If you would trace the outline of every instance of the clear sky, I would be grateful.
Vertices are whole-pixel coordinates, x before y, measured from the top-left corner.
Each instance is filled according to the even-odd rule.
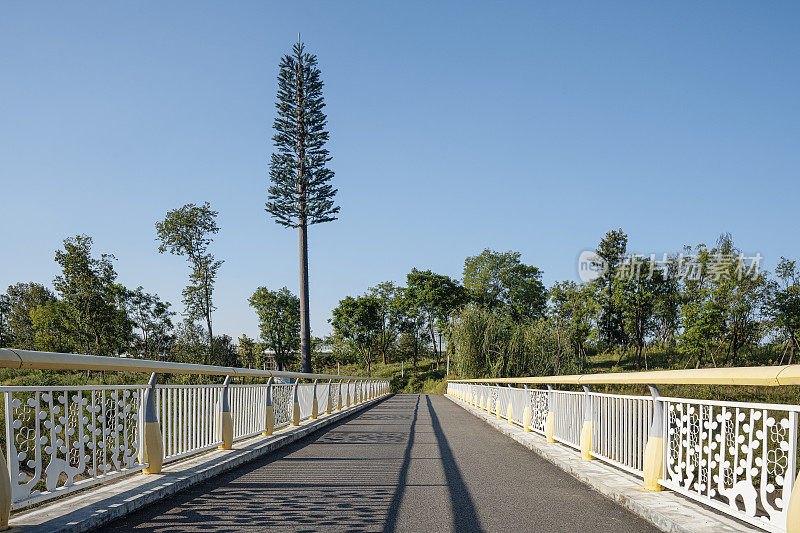
[[[177,308],[189,270],[182,258],[157,254],[154,225],[170,208],[208,200],[219,213],[220,232],[212,249],[224,261],[216,288],[215,332],[257,336],[257,320],[246,300],[258,285],[298,290],[297,233],[277,225],[264,213],[278,62],[300,33],[322,68],[341,220],[313,227],[310,236],[311,327],[317,336],[329,332],[328,318],[337,301],[387,279],[402,282],[412,266],[460,277],[464,258],[487,248],[521,251],[524,262],[543,268],[545,283],[577,278],[576,261],[581,250],[593,248],[607,230],[621,226],[629,235],[629,249],[644,253],[678,252],[683,244],[711,243],[725,230],[746,253],[761,253],[770,269],[781,255],[800,259],[797,204],[800,191],[800,2],[705,2],[231,2],[24,2],[0,2],[0,288],[21,280],[50,284],[58,271],[52,257],[65,237],[85,232],[95,239],[95,251],[116,254],[120,282],[160,294]]]

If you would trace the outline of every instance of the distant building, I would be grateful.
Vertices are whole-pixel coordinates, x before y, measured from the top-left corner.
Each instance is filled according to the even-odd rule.
[[[264,370],[276,370],[278,369],[276,361],[274,356],[275,352],[269,349],[265,349],[263,352],[264,357]],[[333,350],[331,345],[321,344],[312,351],[315,355],[326,356],[333,355]],[[299,352],[293,352],[293,356],[299,358],[300,354]]]

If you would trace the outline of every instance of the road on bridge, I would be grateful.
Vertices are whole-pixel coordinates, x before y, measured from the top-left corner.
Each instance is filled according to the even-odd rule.
[[[148,532],[194,531],[215,532],[282,530],[299,531],[495,531],[590,532],[597,531],[648,532],[657,531],[652,525],[597,493],[516,442],[503,435],[441,396],[404,394],[394,396],[264,458],[182,492],[161,503],[150,506],[106,526],[103,530]]]

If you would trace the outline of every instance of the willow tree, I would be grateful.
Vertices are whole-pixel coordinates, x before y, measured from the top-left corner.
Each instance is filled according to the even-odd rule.
[[[303,43],[299,42],[293,46],[292,53],[283,57],[279,66],[277,102],[277,116],[273,125],[275,132],[273,139],[275,150],[271,157],[269,195],[265,210],[282,226],[299,229],[300,273],[301,363],[303,372],[311,372],[311,340],[310,336],[308,262],[308,226],[335,220],[340,208],[333,201],[337,191],[329,183],[334,174],[327,166],[331,158],[325,144],[329,137],[322,93],[323,84],[315,55],[307,53]]]

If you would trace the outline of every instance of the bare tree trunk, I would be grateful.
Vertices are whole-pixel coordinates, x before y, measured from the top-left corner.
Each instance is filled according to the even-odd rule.
[[[299,229],[300,251],[300,293],[301,306],[300,310],[301,326],[301,371],[307,373],[312,372],[311,363],[311,350],[309,304],[308,260],[307,226],[304,219],[300,225]]]

